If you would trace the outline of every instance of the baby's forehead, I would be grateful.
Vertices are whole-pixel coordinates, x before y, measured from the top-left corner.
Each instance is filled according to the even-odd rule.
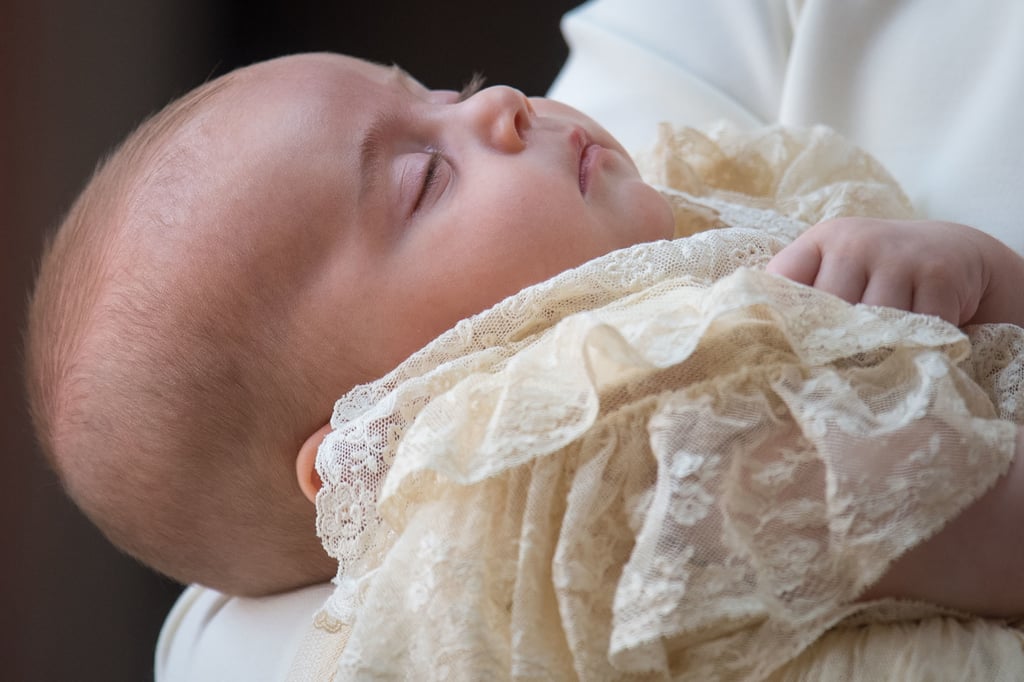
[[[147,161],[128,151],[128,162],[145,161],[135,168],[137,205],[145,214],[143,223],[173,226],[180,239],[168,230],[159,230],[156,239],[191,253],[190,239],[222,252],[233,247],[257,257],[258,266],[289,259],[285,256],[316,248],[333,230],[315,228],[343,219],[358,189],[354,160],[358,161],[357,133],[375,108],[357,96],[360,85],[406,88],[422,87],[400,69],[333,54],[306,54],[277,59],[241,68],[193,90],[148,122],[138,136],[156,149]],[[295,239],[296,230],[304,230],[305,239]],[[240,269],[251,274],[254,268]]]

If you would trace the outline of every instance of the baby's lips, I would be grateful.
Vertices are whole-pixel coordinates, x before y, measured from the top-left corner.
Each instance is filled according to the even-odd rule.
[[[595,154],[602,148],[593,142],[586,130],[580,126],[573,126],[569,136],[569,141],[575,161],[574,167],[576,171],[581,194],[586,195],[589,184]]]

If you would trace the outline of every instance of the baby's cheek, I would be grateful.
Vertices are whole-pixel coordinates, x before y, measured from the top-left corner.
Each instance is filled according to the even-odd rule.
[[[674,213],[669,202],[658,192],[648,185],[648,189],[655,195],[652,201],[656,203],[655,211],[656,215],[652,217],[652,231],[657,235],[652,239],[670,239],[674,237],[675,229]]]
[[[669,203],[656,189],[640,180],[623,183],[621,200],[625,211],[621,219],[626,238],[630,240],[625,246],[643,242],[674,238],[675,230],[675,222],[673,212]]]

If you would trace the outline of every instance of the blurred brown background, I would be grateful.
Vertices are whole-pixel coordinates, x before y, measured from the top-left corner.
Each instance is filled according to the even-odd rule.
[[[2,368],[0,433],[5,465],[0,491],[3,553],[0,562],[0,680],[143,681],[152,677],[152,653],[158,629],[179,588],[116,553],[65,500],[35,449],[21,398],[20,339],[24,302],[45,233],[57,223],[99,158],[145,116],[210,77],[249,62],[296,51],[331,50],[403,65],[430,87],[458,88],[475,71],[483,72],[491,83],[510,83],[531,94],[543,94],[567,53],[558,30],[558,17],[580,0],[521,0],[509,4],[458,0],[441,3],[294,0],[259,3],[233,0],[0,0],[0,216]]]

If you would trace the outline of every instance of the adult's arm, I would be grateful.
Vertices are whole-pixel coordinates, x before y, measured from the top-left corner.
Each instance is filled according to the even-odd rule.
[[[187,587],[166,619],[158,640],[155,664],[155,682],[222,682],[226,680],[246,680],[250,682],[277,682],[286,679],[300,645],[316,612],[333,592],[332,584],[322,584],[264,598],[237,598],[197,585]]]
[[[566,14],[561,25],[571,54],[547,95],[584,111],[601,123],[628,148],[639,149],[650,145],[657,123],[668,120],[676,124],[700,125],[722,118],[753,127],[776,120],[792,34],[793,18],[785,0],[593,0]]]

